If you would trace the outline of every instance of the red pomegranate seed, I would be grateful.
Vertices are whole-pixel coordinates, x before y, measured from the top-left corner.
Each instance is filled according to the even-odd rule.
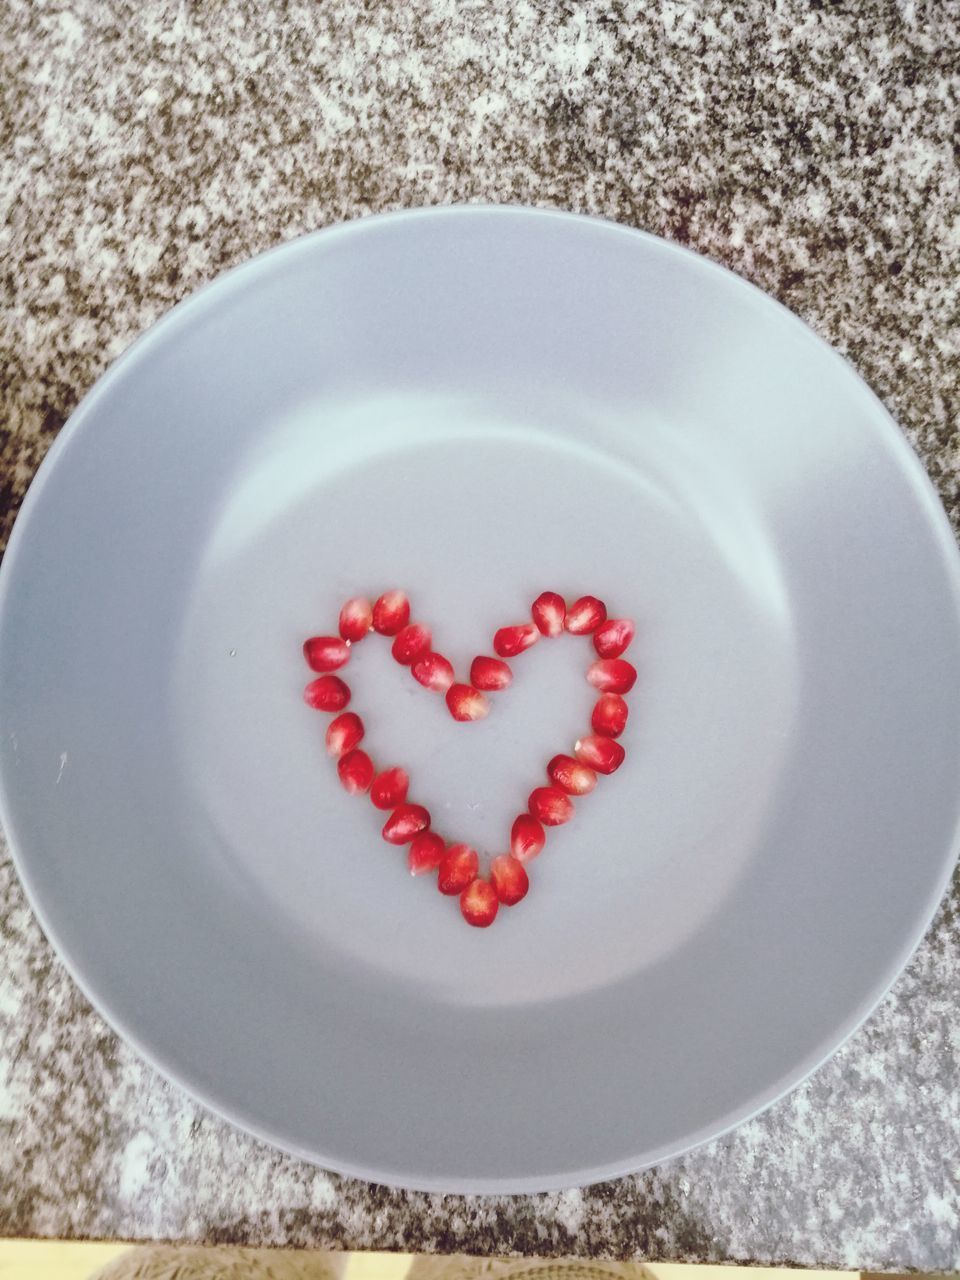
[[[370,630],[373,622],[373,611],[370,602],[364,598],[357,597],[349,600],[342,607],[339,617],[339,631],[342,638],[346,641],[356,642],[362,639]]]
[[[610,619],[603,623],[593,634],[593,643],[599,657],[607,659],[618,659],[626,650],[634,638],[636,630],[633,621],[626,619]]]
[[[520,625],[501,628],[495,634],[493,644],[496,653],[501,657],[513,657],[523,652],[539,640],[540,632],[537,626],[532,623],[528,623]]]
[[[366,791],[370,786],[375,772],[372,760],[364,751],[355,748],[341,757],[338,762],[337,769],[341,783],[346,791],[351,794],[355,794]]]
[[[534,602],[531,608],[532,618],[543,636],[556,637],[563,633],[566,614],[566,606],[563,597],[553,592],[543,592]]]
[[[410,607],[408,599],[404,592],[395,589],[380,596],[373,607],[372,617],[374,630],[381,635],[390,636],[396,635],[408,624],[410,616]]]
[[[591,723],[595,733],[605,737],[614,738],[619,737],[626,725],[629,713],[626,701],[619,694],[603,693],[593,708]]]
[[[410,665],[415,661],[429,652],[432,640],[430,629],[424,625],[415,623],[406,626],[397,634],[392,646],[392,654],[396,661],[404,665]]]
[[[547,773],[555,785],[568,795],[586,795],[593,791],[597,783],[597,775],[590,767],[569,756],[561,754],[554,757],[547,766]]]
[[[477,656],[472,662],[470,672],[471,683],[476,689],[491,691],[497,691],[507,688],[511,683],[513,676],[512,671],[508,664],[498,659],[484,656]]]
[[[574,805],[566,794],[557,787],[543,787],[535,789],[531,794],[528,803],[530,813],[546,826],[562,825],[574,816]]]
[[[537,819],[528,814],[521,814],[515,819],[511,832],[511,853],[517,861],[523,863],[536,857],[544,848],[546,836],[543,827]]]
[[[401,804],[392,813],[383,827],[382,837],[391,844],[400,845],[410,842],[416,836],[429,828],[431,819],[429,811],[421,805],[413,804]]]
[[[309,638],[304,644],[303,651],[307,662],[311,669],[317,672],[330,672],[342,667],[350,657],[349,645],[340,637],[317,637]]]
[[[499,907],[499,900],[496,891],[491,883],[477,877],[460,895],[460,906],[463,917],[470,925],[480,928],[490,927],[496,917]]]
[[[425,687],[434,691],[444,693],[448,690],[455,678],[455,673],[452,664],[440,654],[433,652],[428,652],[413,663],[411,670],[415,679]]]
[[[628,692],[635,684],[637,677],[637,671],[630,663],[622,659],[599,659],[591,665],[587,673],[588,682],[602,692],[620,694]]]
[[[351,691],[344,681],[333,675],[327,674],[309,683],[304,690],[304,701],[313,709],[331,712],[344,709],[350,701]]]
[[[453,684],[446,693],[446,701],[449,709],[454,719],[461,722],[475,721],[486,717],[489,711],[489,703],[484,694],[468,685],[460,684]]]
[[[328,727],[325,740],[328,753],[338,759],[358,746],[364,735],[364,726],[359,716],[351,712],[346,712],[337,716]]]
[[[408,854],[408,866],[411,874],[416,876],[437,869],[444,857],[446,848],[444,840],[434,832],[427,831],[413,838]]]
[[[606,620],[606,608],[602,601],[592,596],[583,596],[570,606],[566,613],[565,626],[567,631],[572,634],[587,634],[592,632]]]
[[[525,870],[518,860],[509,854],[496,856],[491,862],[490,877],[499,901],[506,906],[515,905],[528,893],[529,879]]]
[[[406,799],[409,786],[409,778],[407,773],[402,767],[393,767],[379,773],[373,781],[371,789],[371,799],[375,807],[383,810],[392,809],[403,804]]]
[[[619,768],[625,757],[624,748],[611,738],[597,735],[589,735],[575,743],[574,752],[577,759],[599,773],[610,775]]]
[[[439,866],[438,875],[438,887],[441,893],[451,896],[462,893],[477,875],[479,861],[477,852],[465,844],[455,844],[448,849]]]

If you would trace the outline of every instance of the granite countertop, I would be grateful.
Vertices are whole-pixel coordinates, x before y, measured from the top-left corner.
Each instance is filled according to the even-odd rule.
[[[958,282],[960,278],[960,183],[953,131],[960,106],[960,21],[955,7],[907,0],[661,3],[646,7],[624,0],[325,0],[324,4],[136,3],[119,0],[2,0],[0,7],[0,405],[0,529],[5,535],[38,462],[82,393],[138,333],[195,287],[253,253],[304,231],[378,210],[457,201],[521,202],[603,214],[699,249],[776,295],[851,359],[893,412],[926,463],[956,528],[960,523]],[[657,1170],[588,1190],[504,1199],[405,1194],[333,1176],[276,1153],[211,1116],[143,1064],[90,1009],[51,952],[4,857],[0,869],[0,1233],[85,1236],[765,1262],[928,1270],[960,1269],[960,913],[956,886],[906,973],[863,1030],[804,1086],[732,1135]]]

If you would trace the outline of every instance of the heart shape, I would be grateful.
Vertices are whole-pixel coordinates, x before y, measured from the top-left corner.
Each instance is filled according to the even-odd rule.
[[[477,655],[470,666],[470,683],[457,682],[452,663],[432,649],[432,633],[426,625],[410,621],[410,603],[404,592],[394,590],[381,595],[374,604],[359,596],[348,600],[340,611],[338,635],[313,636],[302,647],[309,667],[320,675],[304,689],[304,699],[311,708],[335,714],[326,731],[327,752],[337,760],[338,777],[349,794],[369,793],[376,808],[390,811],[381,835],[389,844],[409,845],[408,866],[414,876],[436,870],[439,892],[459,897],[461,912],[468,924],[483,928],[493,923],[500,905],[513,906],[526,896],[530,880],[524,865],[544,849],[547,827],[564,824],[575,815],[572,797],[592,793],[600,776],[616,772],[626,755],[617,740],[625,727],[629,711],[623,696],[633,687],[638,673],[622,656],[636,634],[631,620],[608,618],[605,604],[594,596],[581,596],[568,608],[562,596],[545,591],[532,603],[530,622],[501,628],[492,639],[496,657]],[[378,773],[371,757],[359,746],[366,733],[361,717],[347,709],[352,691],[336,672],[349,662],[351,647],[372,631],[392,639],[392,655],[424,687],[443,694],[453,719],[464,724],[486,717],[491,707],[487,694],[502,691],[512,683],[513,672],[506,659],[517,657],[543,638],[555,638],[564,633],[591,637],[597,656],[588,669],[587,680],[601,693],[590,717],[592,732],[575,743],[572,755],[556,754],[547,765],[548,785],[535,788],[528,799],[528,812],[517,817],[511,829],[510,852],[491,859],[488,878],[480,875],[478,852],[465,844],[448,845],[431,827],[431,816],[425,807],[408,801],[409,778],[404,769],[394,766]]]

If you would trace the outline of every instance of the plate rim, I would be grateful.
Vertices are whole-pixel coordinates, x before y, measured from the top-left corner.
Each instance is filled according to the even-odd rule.
[[[232,291],[271,271],[276,260],[310,253],[316,244],[351,239],[382,223],[480,218],[560,221],[655,247],[658,251],[696,262],[698,269],[721,275],[754,306],[775,308],[798,336],[846,371],[914,493],[942,555],[960,631],[960,547],[929,473],[890,411],[850,360],[775,297],[707,255],[657,235],[607,218],[551,207],[480,202],[425,206],[363,215],[295,236],[256,254],[213,277],[166,311],[109,363],[75,407],[39,465],[18,512],[0,568],[0,645],[15,563],[40,508],[50,475],[116,381],[160,340]],[[434,1179],[368,1167],[308,1150],[224,1105],[185,1078],[162,1054],[146,1047],[140,1037],[87,980],[50,923],[29,872],[28,838],[22,839],[13,822],[10,781],[0,761],[0,819],[14,867],[30,907],[60,963],[96,1012],[149,1066],[210,1112],[277,1150],[330,1172],[403,1190],[462,1195],[534,1194],[582,1187],[635,1174],[691,1152],[749,1122],[801,1086],[846,1044],[885,1000],[927,934],[951,884],[960,851],[960,822],[954,832],[941,873],[915,924],[874,986],[833,1035],[815,1047],[792,1071],[719,1120],[641,1157],[541,1176]]]

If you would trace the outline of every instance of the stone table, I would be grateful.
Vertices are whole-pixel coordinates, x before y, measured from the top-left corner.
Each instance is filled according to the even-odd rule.
[[[781,299],[852,361],[889,407],[924,460],[956,527],[960,521],[960,446],[957,429],[960,188],[955,131],[960,102],[960,14],[955,6],[910,0],[653,3],[613,0],[330,0],[311,3],[2,0],[0,7],[0,531],[6,535],[34,469],[81,394],[138,333],[191,290],[249,255],[302,232],[372,211],[454,201],[519,202],[602,214],[699,249]],[[960,920],[956,887],[904,976],[861,1032],[804,1086],[732,1135],[649,1173],[577,1192],[477,1199],[402,1193],[336,1177],[279,1154],[212,1117],[142,1063],[91,1010],[49,950],[6,859],[0,869],[0,1233],[505,1253],[510,1252],[885,1268],[960,1269]]]

